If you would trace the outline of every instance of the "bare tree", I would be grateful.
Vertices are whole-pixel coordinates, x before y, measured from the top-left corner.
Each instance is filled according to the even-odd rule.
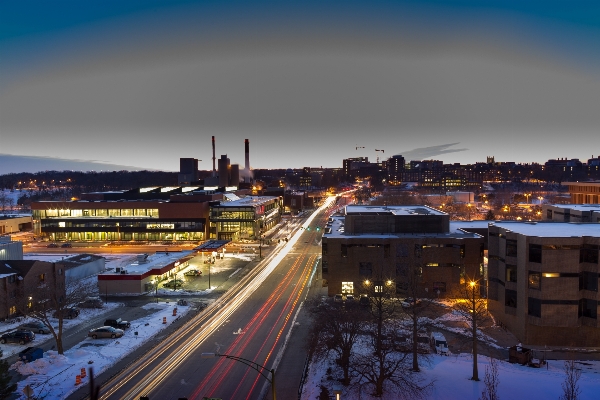
[[[311,331],[311,347],[317,356],[327,356],[330,352],[334,352],[337,356],[337,362],[343,372],[343,384],[347,386],[350,382],[350,362],[353,349],[365,325],[364,315],[359,308],[358,304],[352,303],[334,303],[315,300],[311,305],[311,315],[313,319],[313,323]]]
[[[370,280],[364,282],[363,291],[369,295],[370,305],[371,334],[369,336],[369,351],[364,351],[359,354],[355,354],[352,359],[352,369],[354,374],[359,377],[362,384],[366,383],[374,387],[374,395],[379,397],[383,395],[386,386],[390,385],[396,387],[403,398],[412,399],[420,399],[426,395],[431,384],[423,384],[423,379],[417,375],[411,372],[411,365],[408,353],[399,352],[394,347],[393,343],[397,340],[398,328],[398,313],[400,309],[399,302],[395,294],[395,286],[391,280]]]
[[[490,362],[485,371],[484,380],[485,387],[479,400],[499,400],[500,398],[497,390],[499,382],[498,367],[496,359],[489,357]]]
[[[406,298],[405,301],[400,302],[400,310],[411,320],[412,350],[412,369],[415,373],[420,371],[418,359],[419,359],[418,337],[419,331],[423,328],[422,319],[424,313],[432,302],[424,298],[426,293],[422,285],[422,267],[418,264],[405,264],[400,272],[403,276],[401,278],[402,291]]]
[[[64,319],[69,315],[68,310],[82,301],[92,293],[98,292],[95,284],[85,281],[73,281],[66,287],[64,277],[64,270],[57,269],[61,274],[55,273],[53,277],[47,277],[42,281],[34,281],[24,282],[20,287],[19,300],[17,303],[17,309],[23,314],[40,321],[48,327],[55,340],[57,350],[59,354],[64,354],[64,349],[62,340]],[[53,326],[53,319],[58,319],[58,327]]]
[[[575,361],[571,360],[569,361],[565,361],[564,365],[565,369],[565,381],[561,384],[563,391],[563,395],[559,396],[559,400],[577,400],[581,392],[579,387],[578,382],[581,376],[581,369],[576,368]]]
[[[480,281],[466,278],[464,284],[461,285],[454,296],[454,300],[453,307],[466,317],[471,326],[472,342],[473,366],[473,373],[472,380],[479,381],[477,360],[478,350],[478,332],[477,327],[486,320],[489,316],[487,309],[487,300],[481,295],[480,288]]]

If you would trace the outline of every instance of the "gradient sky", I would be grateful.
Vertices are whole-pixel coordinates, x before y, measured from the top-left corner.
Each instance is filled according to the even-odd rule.
[[[434,158],[449,162],[473,163],[494,155],[497,161],[540,162],[559,157],[587,159],[600,153],[600,6],[597,2],[468,0],[458,1],[224,1],[24,1],[0,2],[0,154],[98,161],[142,168],[178,170],[180,157],[201,158],[200,169],[211,169],[210,136],[216,135],[217,157],[227,153],[232,162],[244,165],[243,140],[249,138],[253,168],[341,167],[343,158],[361,156],[376,157],[403,154],[409,159]],[[4,160],[0,172],[9,171]]]

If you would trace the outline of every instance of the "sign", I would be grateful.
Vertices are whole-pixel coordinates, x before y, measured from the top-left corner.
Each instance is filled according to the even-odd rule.
[[[28,385],[27,385],[23,388],[23,392],[26,396],[31,397],[34,393],[33,389]]]

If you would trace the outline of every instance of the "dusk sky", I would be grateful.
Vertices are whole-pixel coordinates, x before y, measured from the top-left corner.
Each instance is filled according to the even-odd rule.
[[[198,157],[200,169],[211,169],[211,135],[216,136],[217,157],[227,153],[232,163],[244,164],[244,138],[249,138],[252,168],[342,167],[342,158],[368,156],[370,160],[400,154],[409,159],[433,159],[462,163],[485,162],[487,156],[495,156],[496,161],[543,162],[550,158],[578,158],[584,161],[600,153],[600,3],[594,1],[433,0],[425,1],[180,1],[144,0],[114,1],[24,1],[0,2],[0,155],[85,160],[134,167],[177,171],[180,157]],[[0,173],[13,172],[11,157],[0,158]]]

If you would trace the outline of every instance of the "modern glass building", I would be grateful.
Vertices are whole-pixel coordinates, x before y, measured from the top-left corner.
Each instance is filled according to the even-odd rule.
[[[253,239],[258,238],[261,233],[267,231],[280,222],[282,213],[282,202],[279,197],[269,196],[249,196],[244,198],[231,201],[225,201],[210,207],[210,239],[226,240]]]

